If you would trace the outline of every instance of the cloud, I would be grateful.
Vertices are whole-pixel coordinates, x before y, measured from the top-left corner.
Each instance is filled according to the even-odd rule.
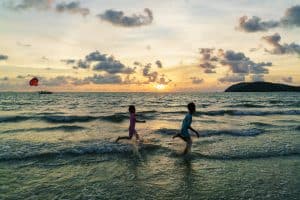
[[[204,82],[204,81],[201,77],[201,79],[197,77],[190,77],[190,79],[191,79],[193,84],[200,84]]]
[[[8,58],[8,56],[6,55],[1,55],[0,53],[0,61],[3,60],[7,60]]]
[[[106,61],[108,59],[106,54],[102,54],[98,51],[94,51],[96,52],[93,52],[89,54],[85,57],[85,60],[89,62],[100,61]]]
[[[285,11],[285,15],[284,16],[281,20],[281,23],[284,25],[291,26],[295,26],[300,27],[300,5],[295,5],[297,6],[294,6],[290,8],[289,8]]]
[[[110,9],[111,10],[107,10],[102,14],[97,15],[99,18],[112,24],[117,26],[128,27],[137,27],[151,24],[153,20],[153,15],[151,10],[147,8],[144,9],[145,15],[141,14],[134,14],[130,16],[126,16],[123,11],[118,11]]]
[[[42,86],[51,86],[49,87],[58,86],[66,85],[68,84],[70,79],[72,78],[68,76],[58,76],[56,77],[50,78],[42,77],[38,77],[39,81],[39,84]]]
[[[126,66],[119,61],[112,58],[101,62],[100,62],[93,67],[93,70],[98,71],[104,71],[111,74],[121,73],[126,74],[131,74],[135,72],[135,68],[126,67]]]
[[[142,71],[143,72],[143,76],[148,78],[148,81],[151,82],[156,82],[158,76],[158,72],[155,71],[151,72],[150,73],[151,67],[151,63],[149,63],[145,65]]]
[[[161,76],[157,82],[159,84],[167,85],[173,80],[167,79],[166,78],[164,74],[162,75]]]
[[[23,0],[16,4],[13,4],[11,1],[10,4],[13,9],[22,10],[34,8],[39,9],[47,9],[51,8],[52,5],[54,1],[52,0]]]
[[[204,69],[204,73],[216,73],[216,71],[214,69],[217,67],[213,64],[211,64],[219,59],[215,56],[214,55],[214,49],[212,48],[200,48],[199,50],[200,56],[201,54],[200,62],[199,66]]]
[[[230,82],[228,83],[237,82],[241,82],[245,81],[245,76],[240,74],[226,74],[226,76],[218,79],[218,80],[223,83]]]
[[[300,45],[296,44],[297,43],[284,44],[280,44],[281,36],[277,33],[275,33],[275,34],[267,36],[262,37],[263,40],[273,47],[273,49],[269,50],[266,49],[265,51],[271,54],[279,54],[277,55],[284,54],[299,54],[300,56]]]
[[[81,59],[77,62],[76,66],[72,67],[75,69],[81,68],[82,69],[86,69],[90,68],[90,64],[84,60],[81,60]]]
[[[158,60],[154,63],[156,64],[158,68],[162,68],[163,66],[161,61],[159,60]]]
[[[4,81],[8,81],[10,79],[7,77],[8,76],[4,77],[1,79],[0,80]]]
[[[83,85],[91,83],[96,84],[120,84],[122,83],[122,79],[120,75],[110,74],[101,75],[99,74],[95,74],[92,76],[90,76],[83,79],[74,79],[72,83],[76,85]]]
[[[63,2],[56,5],[56,11],[59,12],[67,12],[73,14],[81,14],[83,16],[89,15],[90,11],[88,8],[84,8],[80,7],[80,2],[74,1],[71,2],[67,3]]]
[[[229,50],[225,52],[224,51],[224,55],[220,62],[221,64],[225,66],[229,66],[229,69],[234,73],[238,73],[247,74],[251,73],[252,74],[266,74],[268,73],[268,69],[264,67],[272,66],[272,62],[262,62],[256,63],[249,58],[245,56],[245,54],[241,52],[234,52],[233,50]]]
[[[61,60],[63,62],[67,64],[75,64],[74,69],[89,69],[92,65],[92,69],[95,71],[99,71],[106,72],[112,74],[119,74],[117,73],[124,74],[131,74],[135,73],[135,67],[133,68],[125,66],[125,65],[118,60],[117,60],[112,56],[106,55],[108,54],[103,54],[98,51],[94,51],[85,56],[85,58],[77,61],[73,59],[69,59]]]
[[[288,83],[293,83],[293,79],[290,75],[289,77],[282,77],[282,81]]]
[[[262,21],[261,18],[257,17],[258,16],[254,16],[251,18],[246,17],[248,16],[244,16],[240,17],[237,29],[243,31],[247,32],[251,32],[266,31],[272,28],[278,27],[279,26],[279,22],[275,21]]]
[[[239,18],[238,27],[237,25],[236,29],[239,30],[246,32],[250,32],[267,31],[270,29],[278,27],[300,27],[300,5],[296,5],[296,6],[291,7],[286,10],[284,16],[279,20],[273,20],[263,21],[260,17],[254,16],[250,18],[246,17],[248,16],[243,16]]]

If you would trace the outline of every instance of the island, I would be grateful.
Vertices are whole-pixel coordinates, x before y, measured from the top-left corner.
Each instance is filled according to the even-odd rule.
[[[232,85],[225,90],[225,92],[300,92],[300,87],[298,86],[293,86],[284,84],[267,82],[242,82],[240,83],[239,83]]]

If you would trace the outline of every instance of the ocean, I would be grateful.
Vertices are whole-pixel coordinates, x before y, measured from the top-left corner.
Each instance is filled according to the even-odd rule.
[[[265,199],[300,199],[300,93],[283,93],[58,93],[41,95],[36,93],[0,93],[0,199]],[[192,136],[193,144],[191,153],[185,156],[181,155],[185,144],[178,138],[173,140],[172,136],[180,131],[181,122],[187,112],[186,104],[193,101],[197,106],[192,125],[201,134],[200,138]],[[136,106],[137,118],[146,121],[146,123],[137,123],[136,128],[143,142],[127,141],[114,142],[117,136],[128,136],[129,115],[127,107],[132,104]]]

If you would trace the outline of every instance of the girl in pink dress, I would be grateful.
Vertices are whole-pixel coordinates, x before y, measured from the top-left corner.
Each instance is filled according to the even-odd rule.
[[[133,136],[134,134],[136,138],[136,140],[139,140],[139,136],[135,128],[135,126],[136,122],[145,123],[145,121],[143,120],[141,121],[136,119],[135,112],[136,112],[135,107],[134,105],[130,105],[129,107],[130,119],[129,132],[129,136],[118,137],[116,140],[117,143],[120,139],[125,139],[130,140]]]

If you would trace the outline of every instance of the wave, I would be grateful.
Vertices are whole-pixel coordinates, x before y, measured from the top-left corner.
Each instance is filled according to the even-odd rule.
[[[73,125],[71,126],[65,125],[61,125],[63,126],[49,127],[41,128],[37,128],[19,129],[15,129],[3,131],[2,133],[6,134],[7,133],[11,133],[28,132],[40,132],[57,131],[72,132],[85,129],[85,127]]]
[[[246,103],[245,103],[243,104],[229,105],[228,105],[224,107],[229,107],[233,108],[238,107],[253,108],[264,108],[269,106],[261,105]]]
[[[260,129],[255,129],[254,127],[254,129],[236,130],[206,130],[198,131],[200,135],[200,137],[207,137],[221,135],[226,135],[242,137],[244,136],[247,137],[256,136],[264,133],[264,131]],[[164,135],[174,135],[180,132],[180,130],[178,129],[169,129],[163,128],[161,129],[155,130],[154,133]]]
[[[145,151],[149,152],[160,149],[160,145],[146,144],[142,144],[137,147],[129,144],[125,144],[113,143],[109,142],[107,143],[96,144],[92,144],[89,146],[76,146],[65,148],[59,149],[47,148],[52,150],[35,152],[29,152],[31,153],[25,152],[19,153],[19,152],[0,155],[0,162],[16,160],[40,159],[49,159],[58,157],[71,156],[91,155],[104,154],[128,154],[134,152],[134,148],[138,148],[139,152],[141,153]]]

